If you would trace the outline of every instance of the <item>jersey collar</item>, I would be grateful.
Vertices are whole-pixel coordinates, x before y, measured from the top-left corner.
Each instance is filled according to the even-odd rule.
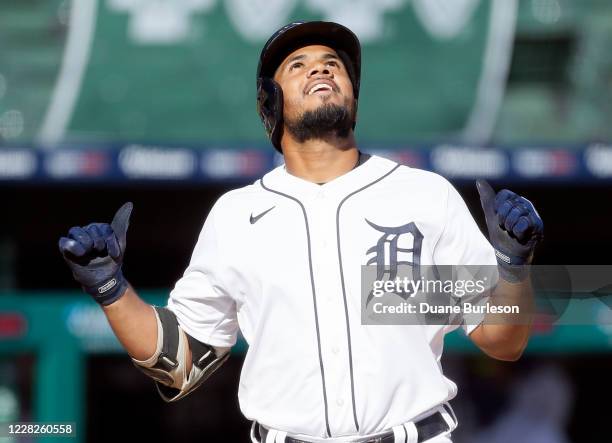
[[[396,162],[373,155],[368,161],[329,182],[322,185],[294,176],[287,172],[284,164],[271,171],[262,178],[262,184],[266,187],[275,191],[291,196],[300,200],[308,200],[319,197],[322,193],[331,198],[342,199],[347,195],[376,180],[388,173],[397,166]]]

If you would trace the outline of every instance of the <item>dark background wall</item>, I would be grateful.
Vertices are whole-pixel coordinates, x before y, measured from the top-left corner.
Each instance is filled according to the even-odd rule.
[[[168,288],[179,278],[187,264],[204,220],[214,201],[232,186],[131,186],[127,188],[116,186],[93,187],[84,185],[62,186],[39,186],[0,187],[0,197],[4,215],[0,222],[0,239],[12,251],[6,262],[4,273],[12,272],[12,287],[20,290],[43,289],[67,289],[76,287],[56,248],[59,237],[66,234],[71,226],[111,220],[116,209],[126,201],[133,201],[135,206],[128,234],[128,244],[124,270],[133,285],[138,288]],[[599,186],[583,186],[579,184],[571,187],[555,185],[545,186],[507,186],[512,190],[529,198],[537,208],[545,223],[545,239],[536,253],[537,264],[604,264],[609,262],[608,250],[604,245],[612,244],[612,231],[609,227],[609,205],[612,200],[612,188]],[[463,182],[457,186],[472,213],[484,231],[484,220],[477,193],[473,184]],[[493,183],[498,190],[505,185]]]

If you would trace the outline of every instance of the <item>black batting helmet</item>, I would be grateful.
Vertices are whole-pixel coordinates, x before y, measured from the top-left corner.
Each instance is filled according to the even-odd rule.
[[[332,22],[314,21],[312,22],[293,22],[283,27],[274,33],[265,44],[262,50],[257,70],[257,109],[270,140],[277,150],[281,151],[280,139],[282,134],[283,120],[283,97],[281,88],[273,79],[275,72],[287,55],[302,47],[310,45],[324,45],[334,49],[342,60],[347,70],[352,83],[355,100],[359,98],[361,51],[359,40],[353,32],[344,26]]]

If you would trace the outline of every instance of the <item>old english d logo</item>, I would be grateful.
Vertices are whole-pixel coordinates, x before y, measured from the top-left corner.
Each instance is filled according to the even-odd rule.
[[[420,279],[420,263],[423,235],[419,230],[414,222],[411,222],[401,226],[395,227],[384,227],[375,224],[366,219],[365,221],[373,228],[381,233],[376,245],[370,248],[366,251],[366,255],[375,254],[365,263],[368,265],[376,264],[377,270],[377,280],[393,280],[397,277],[398,265],[407,265],[412,267],[412,278],[416,280]],[[412,236],[412,248],[403,248],[398,246],[400,241],[404,244],[410,240]],[[410,260],[401,260],[402,256],[410,254]],[[368,304],[373,296],[371,292],[367,300]]]

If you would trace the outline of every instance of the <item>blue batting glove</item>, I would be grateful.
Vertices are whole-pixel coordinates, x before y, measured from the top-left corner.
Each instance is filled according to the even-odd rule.
[[[479,179],[476,183],[486,220],[490,241],[495,249],[500,277],[509,282],[517,282],[523,280],[528,274],[528,266],[531,262],[536,244],[543,239],[543,222],[538,213],[531,202],[511,191],[505,189],[496,194],[487,181]]]
[[[128,282],[123,276],[121,268],[126,246],[126,236],[130,217],[133,207],[132,202],[127,202],[116,213],[111,224],[103,223],[93,223],[83,227],[74,227],[69,230],[68,237],[62,237],[59,241],[59,249],[71,270],[76,281],[81,284],[85,292],[89,293],[100,305],[108,305],[119,299],[125,292],[128,286]]]

